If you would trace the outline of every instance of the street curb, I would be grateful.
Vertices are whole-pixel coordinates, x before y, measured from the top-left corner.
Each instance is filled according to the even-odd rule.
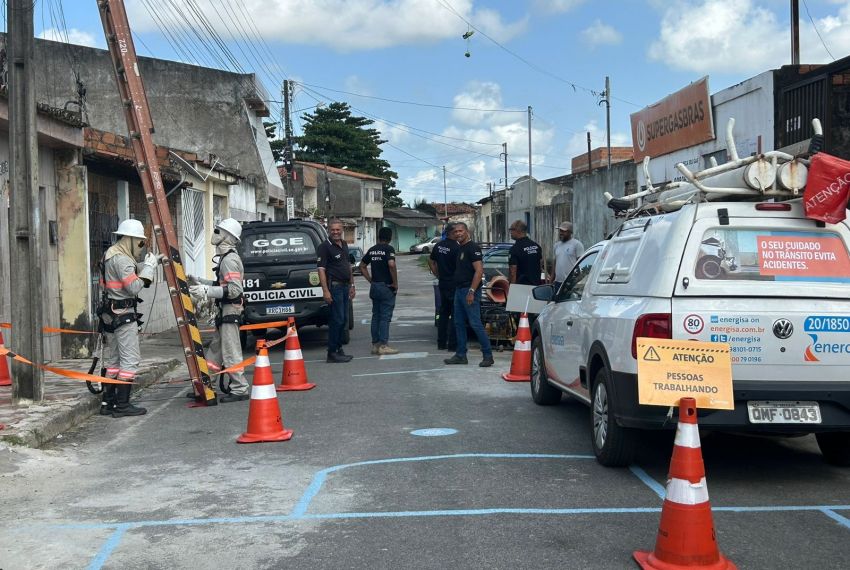
[[[10,444],[36,448],[41,447],[62,433],[80,424],[93,415],[99,412],[101,399],[99,395],[92,394],[84,389],[80,396],[58,401],[47,401],[29,406],[26,419],[9,426],[15,432],[5,435],[0,430],[0,441]],[[152,384],[181,364],[176,358],[152,363],[136,377],[137,391]]]

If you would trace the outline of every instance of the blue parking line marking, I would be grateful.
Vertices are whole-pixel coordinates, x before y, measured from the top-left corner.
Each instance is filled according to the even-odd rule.
[[[629,468],[632,473],[637,477],[663,500],[666,496],[666,488],[656,481],[641,468],[634,465],[630,465]]]
[[[335,466],[317,472],[307,489],[291,513],[292,517],[299,517],[305,514],[310,503],[319,491],[328,474],[344,469],[361,466],[382,464],[450,459],[471,458],[554,459],[591,459],[595,457],[591,455],[534,454],[481,454],[471,453],[469,454],[462,454],[400,458],[367,461]]]
[[[850,530],[850,519],[841,515],[837,513],[831,508],[827,509],[820,509],[824,514],[837,522]]]
[[[124,534],[129,527],[126,525],[119,525],[106,541],[88,567],[88,570],[100,570],[104,564],[120,542]]]

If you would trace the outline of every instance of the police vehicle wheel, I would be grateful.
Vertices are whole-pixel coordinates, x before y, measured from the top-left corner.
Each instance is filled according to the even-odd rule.
[[[560,403],[562,392],[550,384],[547,377],[541,337],[538,336],[533,339],[532,350],[531,375],[531,395],[534,403],[544,406]]]
[[[630,465],[634,457],[637,434],[635,430],[619,426],[616,422],[610,396],[611,392],[611,384],[610,373],[603,367],[596,374],[592,389],[591,412],[591,436],[593,449],[598,462],[606,467],[618,467]]]
[[[833,465],[842,466],[850,466],[850,433],[846,432],[835,432],[831,433],[816,433],[816,439],[825,461]]]

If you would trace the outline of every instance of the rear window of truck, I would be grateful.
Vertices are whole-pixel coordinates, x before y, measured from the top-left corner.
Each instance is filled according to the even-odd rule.
[[[782,231],[754,228],[710,228],[701,235],[699,252],[695,260],[694,271],[696,279],[709,280],[824,282],[850,283],[850,257],[844,240],[839,234],[827,230],[818,232],[808,231]]]

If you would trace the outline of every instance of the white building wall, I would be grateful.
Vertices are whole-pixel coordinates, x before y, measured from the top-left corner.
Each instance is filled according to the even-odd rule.
[[[228,204],[230,216],[240,221],[253,221],[260,218],[257,214],[256,191],[254,185],[243,179],[237,183],[228,187]]]
[[[707,157],[719,151],[726,150],[726,130],[729,119],[734,117],[735,123],[733,132],[737,151],[740,157],[748,156],[754,153],[774,150],[774,93],[773,71],[768,71],[719,92],[711,96],[712,111],[715,134],[715,139],[698,145],[656,157],[650,157],[650,174],[653,184],[669,181],[685,180],[676,168],[677,163],[682,162],[692,171],[702,170],[708,166]],[[646,185],[642,164],[636,164],[638,187]]]

